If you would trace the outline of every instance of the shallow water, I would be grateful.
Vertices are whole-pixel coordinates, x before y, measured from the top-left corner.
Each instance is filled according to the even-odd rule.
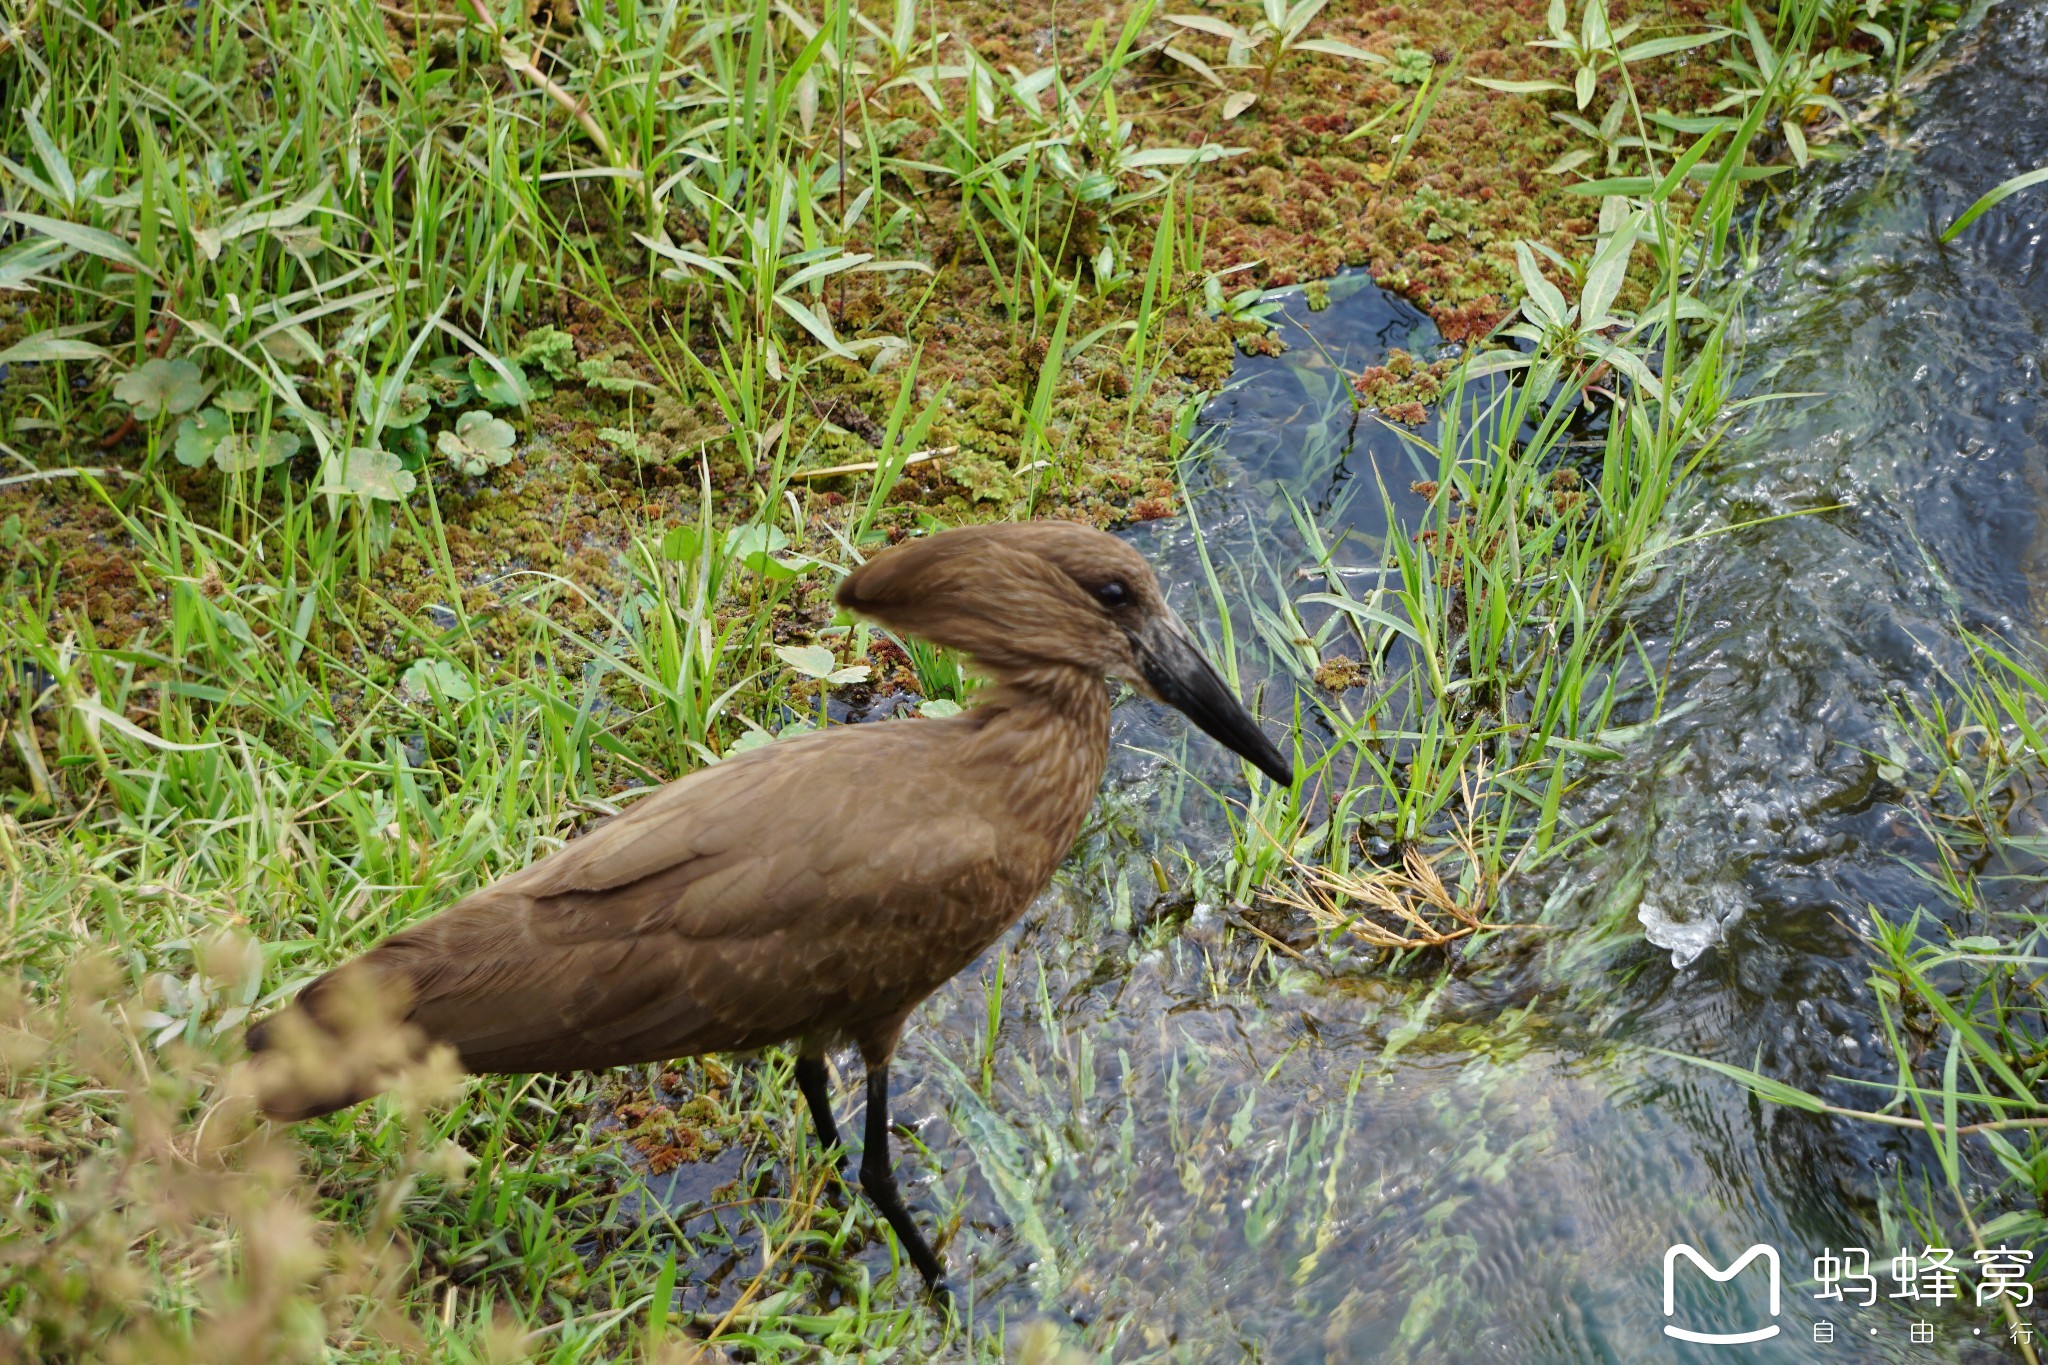
[[[1667,1320],[1714,1332],[1780,1324],[1745,1360],[2008,1359],[2004,1323],[1989,1309],[1910,1310],[1880,1263],[1877,1307],[1817,1303],[1810,1264],[1825,1249],[1862,1245],[1887,1262],[1905,1239],[1877,1201],[1921,1139],[1759,1105],[1737,1086],[1657,1051],[1726,1059],[1857,1105],[1890,1073],[1866,984],[1869,909],[1896,920],[1933,898],[1910,864],[1925,853],[1869,751],[1886,749],[1889,694],[1932,692],[1938,668],[1961,658],[1956,622],[2028,637],[2044,625],[2048,274],[2040,266],[2044,196],[2011,200],[1949,249],[1935,234],[1985,187],[2048,159],[2048,12],[2009,4],[1953,43],[1951,64],[1917,99],[1906,145],[1870,144],[1806,178],[1756,275],[1745,369],[1754,386],[1826,395],[1791,405],[1729,445],[1680,504],[1682,531],[1839,505],[1686,546],[1635,602],[1635,628],[1671,668],[1665,721],[1603,774],[1576,819],[1611,817],[1611,833],[1557,879],[1511,887],[1509,913],[1562,927],[1542,951],[1504,950],[1449,985],[1294,960],[1157,891],[1151,858],[1216,852],[1227,834],[1178,764],[1219,781],[1213,747],[1146,702],[1126,702],[1101,816],[1049,895],[1003,943],[914,1017],[898,1065],[901,1117],[918,1120],[929,1161],[903,1160],[914,1201],[964,1211],[944,1250],[987,1322],[1048,1317],[1120,1359],[1648,1361],[1715,1357],[1663,1335]],[[1249,361],[1206,416],[1215,438],[1195,473],[1191,512],[1235,592],[1317,591],[1285,501],[1301,503],[1352,565],[1377,565],[1386,488],[1397,519],[1421,510],[1402,438],[1353,414],[1338,379],[1400,347],[1426,355],[1436,340],[1422,316],[1357,277],[1337,282],[1327,312],[1289,304],[1286,356]],[[1681,1241],[1723,1266],[1756,1242],[1784,1258],[1783,1313],[1770,1320],[1752,1270],[1729,1284],[1683,1276],[1674,1318],[1663,1314],[1663,1257]],[[1192,527],[1184,518],[1135,531],[1191,619],[1206,607]],[[985,1037],[1000,971],[995,1047]]]
[[[1663,1252],[1683,1240],[1722,1265],[1760,1241],[1784,1257],[1783,1334],[1748,1355],[1784,1359],[2003,1359],[2005,1328],[1990,1310],[1822,1305],[1811,1297],[1811,1259],[1826,1249],[1862,1245],[1887,1262],[1904,1238],[1876,1201],[1918,1139],[1758,1105],[1736,1086],[1651,1050],[1729,1059],[1854,1104],[1869,1097],[1841,1080],[1889,1073],[1866,984],[1868,906],[1892,920],[1933,899],[1909,864],[1922,850],[1877,770],[1893,690],[1927,695],[1960,654],[1955,623],[2028,635],[2044,624],[2041,495],[2048,445],[2040,365],[2048,319],[2039,198],[2012,201],[1948,249],[1935,234],[1984,187],[2048,158],[2048,13],[2007,5],[1955,45],[1953,65],[1920,95],[1909,144],[1871,145],[1808,179],[1757,278],[1745,369],[1758,386],[1819,393],[1741,437],[1703,474],[1685,529],[1840,504],[1682,549],[1636,606],[1638,630],[1671,650],[1671,714],[1596,786],[1616,832],[1556,885],[1518,889],[1567,930],[1560,945],[1449,985],[1321,974],[1224,937],[1212,915],[1131,937],[1115,908],[1152,901],[1147,833],[1183,828],[1155,795],[1173,785],[1166,762],[1127,750],[1104,824],[1051,898],[1001,949],[1008,982],[991,1085],[978,1084],[987,972],[957,981],[910,1032],[905,1111],[934,1114],[922,1134],[970,1211],[950,1254],[968,1259],[985,1307],[1068,1315],[1123,1355],[1177,1343],[1189,1354],[1352,1359],[1651,1360],[1713,1353],[1663,1336],[1667,1320],[1725,1332],[1765,1324],[1752,1285],[1683,1278],[1676,1317],[1662,1313]],[[1234,563],[1307,564],[1280,499],[1302,501],[1325,530],[1356,533],[1340,557],[1375,565],[1384,486],[1406,516],[1417,471],[1398,435],[1352,417],[1335,374],[1435,342],[1422,317],[1361,281],[1343,281],[1328,312],[1290,306],[1286,356],[1243,363],[1238,387],[1210,410],[1219,443],[1192,504],[1213,551]],[[1194,611],[1200,584],[1184,522],[1139,535]],[[1145,751],[1171,744],[1172,722],[1133,702],[1119,736]],[[1937,1340],[1911,1343],[1908,1324],[1924,1317]]]

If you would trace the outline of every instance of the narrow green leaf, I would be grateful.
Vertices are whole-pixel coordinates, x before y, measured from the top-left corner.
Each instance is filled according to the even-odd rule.
[[[1580,148],[1565,153],[1543,170],[1545,175],[1562,175],[1570,172],[1594,158],[1595,154],[1591,149]]]
[[[219,741],[197,744],[187,744],[168,741],[101,704],[96,698],[86,697],[72,702],[73,707],[94,727],[103,725],[127,737],[159,750],[179,752],[197,752],[221,747]]]
[[[1479,378],[1492,374],[1527,367],[1532,363],[1532,357],[1520,351],[1509,349],[1499,349],[1472,353],[1460,372],[1466,379]]]
[[[1169,42],[1162,50],[1164,55],[1188,67],[1218,89],[1225,88],[1225,83],[1210,65],[1202,59],[1175,46]]]
[[[1888,58],[1893,56],[1895,48],[1895,39],[1891,31],[1866,20],[1857,22],[1854,26],[1856,30],[1874,38],[1880,45],[1883,57]]]
[[[773,300],[776,306],[793,319],[817,340],[835,354],[848,359],[858,358],[837,337],[827,320],[800,302],[778,292]]]
[[[858,267],[872,258],[868,253],[842,254],[827,259],[816,261],[799,270],[778,286],[781,291],[793,291],[808,283]]]
[[[1788,1084],[1766,1077],[1755,1071],[1721,1062],[1660,1049],[1650,1049],[1657,1054],[1708,1070],[1741,1083],[1762,1098],[1789,1108],[1815,1113],[1827,1113],[1828,1106],[1819,1098]]]
[[[1951,242],[1987,211],[2020,191],[2048,181],[2048,165],[2006,180],[1979,198],[1940,235],[1943,243]]]
[[[1781,128],[1798,168],[1804,169],[1810,162],[1810,151],[1802,128],[1797,120],[1789,117],[1781,121]]]
[[[38,363],[69,360],[86,361],[111,360],[112,356],[105,348],[76,338],[60,336],[53,329],[35,334],[0,351],[0,364],[17,363]]]
[[[1607,238],[1588,267],[1581,295],[1579,325],[1586,330],[1599,330],[1609,324],[1608,313],[1624,282],[1641,221],[1640,215],[1632,213]]]
[[[1410,622],[1352,598],[1326,593],[1305,594],[1298,600],[1303,603],[1313,603],[1331,606],[1347,614],[1388,628],[1406,637],[1426,650],[1429,644]]]
[[[106,231],[86,225],[29,213],[11,212],[1,216],[72,248],[148,274],[154,274],[128,242]]]
[[[1650,194],[1654,188],[1654,183],[1648,176],[1614,177],[1577,183],[1565,187],[1565,192],[1592,197],[1605,197],[1611,195],[1638,196]]]
[[[1529,94],[1548,92],[1568,92],[1572,87],[1553,80],[1502,80],[1469,76],[1467,80],[1471,83],[1489,89],[1506,93]]]
[[[1569,305],[1561,291],[1544,277],[1527,243],[1518,241],[1516,248],[1519,275],[1531,305],[1539,316],[1530,319],[1549,326],[1562,326],[1567,319]]]
[[[56,198],[68,208],[74,207],[78,200],[78,187],[68,160],[36,116],[32,108],[23,108],[20,116],[48,176]]]
[[[1640,356],[1626,348],[1589,335],[1582,339],[1587,350],[1605,360],[1617,370],[1626,375],[1638,388],[1652,397],[1661,400],[1663,396],[1662,384]]]
[[[1649,193],[1654,200],[1663,201],[1669,198],[1683,178],[1690,174],[1719,136],[1722,129],[1717,128],[1699,137],[1691,147],[1677,160],[1666,174]]]
[[[1163,17],[1170,23],[1225,39],[1233,44],[1253,46],[1250,36],[1243,30],[1225,21],[1201,15],[1183,14],[1168,14]]]
[[[1385,65],[1389,60],[1382,55],[1339,40],[1327,39],[1307,39],[1293,43],[1294,50],[1311,52],[1374,64]]]
[[[1718,41],[1730,35],[1730,30],[1718,29],[1710,31],[1652,39],[1629,46],[1618,54],[1621,61],[1627,63],[1668,55]]]
[[[1194,148],[1161,148],[1145,149],[1122,158],[1121,164],[1126,168],[1137,169],[1162,166],[1179,166],[1202,163],[1242,155],[1249,149],[1211,144]]]
[[[1291,37],[1303,31],[1306,27],[1327,4],[1329,0],[1299,0],[1296,4],[1285,12],[1274,26],[1287,36]],[[1269,4],[1269,22],[1272,18],[1272,9],[1277,8],[1276,4]],[[1303,44],[1296,43],[1297,48]]]

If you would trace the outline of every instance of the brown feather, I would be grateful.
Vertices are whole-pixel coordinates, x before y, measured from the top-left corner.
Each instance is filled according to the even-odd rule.
[[[1108,709],[1101,682],[1085,681],[1095,700],[1076,717],[997,703],[947,719],[834,730],[755,749],[668,785],[564,848],[387,940],[350,966],[406,1005],[400,1017],[426,1040],[450,1044],[470,1071],[566,1072],[765,1045],[793,1038],[856,1038],[894,1020],[976,957],[1027,907],[1071,842],[1100,778]],[[299,1007],[317,1021],[338,977],[332,972],[302,994]],[[334,1108],[354,1101],[382,1080],[367,1076],[336,1094]]]
[[[1187,642],[1143,559],[1127,545],[1087,526],[1036,523],[955,530],[888,551],[847,577],[838,601],[891,627],[966,651],[997,683],[972,710],[953,718],[835,729],[754,749],[672,783],[555,853],[478,891],[311,984],[291,1007],[249,1031],[250,1048],[278,1058],[259,1078],[266,1110],[281,1118],[329,1112],[375,1092],[406,1059],[446,1045],[470,1071],[556,1073],[800,1041],[808,1058],[833,1039],[848,1038],[883,1072],[908,1011],[1000,937],[1047,883],[1089,809],[1106,760],[1109,712],[1105,674],[1146,682],[1138,643],[1147,630],[1204,680],[1206,705],[1238,706]]]

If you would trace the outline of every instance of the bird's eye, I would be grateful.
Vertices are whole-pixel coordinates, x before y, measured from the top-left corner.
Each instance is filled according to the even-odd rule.
[[[1129,593],[1127,587],[1120,581],[1112,580],[1094,589],[1094,596],[1105,606],[1113,609],[1122,607],[1129,601]]]

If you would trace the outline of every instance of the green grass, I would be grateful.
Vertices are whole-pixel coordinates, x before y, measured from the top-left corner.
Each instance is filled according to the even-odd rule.
[[[1773,106],[1759,98],[1744,116],[1706,120],[1691,147],[1664,161],[1652,149],[1636,176],[1600,182],[1602,231],[1582,259],[1544,262],[1525,244],[1518,248],[1527,299],[1509,333],[1529,349],[1479,353],[1452,376],[1432,439],[1411,438],[1431,504],[1423,525],[1386,535],[1371,579],[1339,574],[1331,532],[1300,506],[1292,519],[1311,561],[1300,570],[1267,561],[1249,578],[1251,627],[1331,741],[1308,760],[1300,796],[1261,797],[1246,813],[1230,888],[1239,899],[1277,883],[1282,899],[1314,914],[1332,933],[1383,948],[1429,947],[1479,931],[1507,883],[1531,876],[1594,832],[1561,822],[1570,791],[1595,776],[1622,736],[1616,705],[1629,700],[1637,725],[1656,718],[1660,687],[1622,616],[1631,594],[1672,546],[1664,514],[1676,489],[1751,399],[1733,402],[1741,289],[1701,265],[1722,259],[1753,140]],[[1359,691],[1316,688],[1318,669],[1338,645],[1357,650]],[[1226,627],[1243,614],[1213,570],[1210,593]],[[1605,429],[1588,439],[1583,418],[1595,398],[1606,408]],[[1622,60],[1623,90],[1615,105],[1642,125]],[[1643,302],[1631,309],[1617,302],[1632,281]],[[1401,524],[1387,489],[1387,524]],[[1548,276],[1577,285],[1572,300]]]
[[[0,523],[9,604],[0,620],[1,943],[0,1350],[42,1359],[671,1359],[686,1334],[761,1353],[1000,1354],[1004,1323],[933,1316],[864,1203],[832,1201],[780,1054],[734,1069],[706,1060],[653,1076],[435,1082],[284,1134],[254,1124],[234,1063],[241,1027],[327,967],[568,838],[643,789],[816,716],[823,684],[776,647],[809,639],[844,667],[881,666],[868,631],[832,625],[825,591],[884,535],[927,522],[908,460],[960,420],[1007,425],[1017,442],[1006,511],[1075,504],[1095,445],[1176,447],[1194,409],[1168,363],[1194,339],[1253,335],[1268,298],[1208,264],[1194,177],[1240,148],[1156,144],[1117,100],[1164,37],[1141,5],[1062,63],[1017,73],[936,31],[921,11],[619,4],[547,37],[502,11],[409,19],[367,3],[158,7],[120,0],[94,11],[44,4],[7,60],[4,283],[11,285],[2,456],[77,489],[49,524]],[[1729,415],[1731,298],[1712,287],[1746,181],[1748,143],[1780,97],[1770,86],[1668,156],[1629,97],[1603,248],[1525,272],[1538,348],[1491,401],[1449,400],[1429,525],[1386,538],[1377,590],[1354,595],[1300,513],[1323,576],[1308,589],[1276,562],[1211,576],[1222,660],[1261,640],[1331,743],[1306,756],[1304,788],[1233,808],[1234,852],[1186,877],[1227,905],[1289,888],[1354,933],[1366,878],[1437,927],[1574,846],[1563,797],[1597,774],[1623,690],[1651,688],[1618,611],[1663,548],[1665,504]],[[508,420],[524,444],[598,393],[619,445],[655,439],[659,411],[696,413],[648,464],[590,494],[610,536],[580,559],[538,552],[585,534],[569,501],[527,509],[519,554],[478,554],[477,487],[449,470],[446,440]],[[1019,365],[1009,392],[961,418],[921,339],[948,308],[907,227],[937,214],[959,225]],[[681,1221],[649,1208],[634,1155],[680,1141],[664,1111],[688,1113],[687,1142],[744,1152],[736,1189]],[[875,477],[831,496],[795,475],[834,454],[811,402],[836,386],[881,394]],[[1582,483],[1555,476],[1580,400],[1597,386],[1625,396]],[[1315,689],[1314,672],[1341,641],[1379,671],[1369,699]],[[907,643],[905,679],[928,699],[965,699],[957,662]],[[1390,871],[1362,863],[1355,834],[1370,825],[1425,860]],[[1092,432],[1072,417],[1075,376],[1124,386]],[[145,605],[145,627],[114,637],[90,594],[117,589]],[[1342,1139],[1326,1124],[1272,1159],[1307,1169]],[[1413,149],[1440,83],[1408,103],[1394,160]],[[1016,1217],[1054,1245],[1026,1181],[1006,1187]],[[564,314],[607,339],[601,354],[561,348]],[[932,135],[921,159],[896,154],[902,118]],[[997,986],[977,1072],[992,1085]],[[957,1194],[934,1183],[939,1226],[958,1222]],[[495,470],[508,448],[480,442],[464,456]],[[1542,302],[1567,277],[1581,314]],[[1208,1127],[1173,1138],[1192,1168]]]
[[[929,265],[886,255],[938,170],[895,160],[875,133],[891,110],[876,96],[905,80],[929,96],[941,127],[966,123],[937,194],[980,194],[978,180],[1021,214],[990,245],[1044,343],[1028,423],[1038,484],[1066,477],[1052,395],[1084,350],[1111,338],[1163,352],[1167,313],[1190,286],[1179,260],[1152,261],[1136,316],[1069,337],[1077,281],[1038,242],[1069,232],[1093,188],[1035,105],[988,110],[907,5],[885,31],[848,4],[817,25],[701,6],[624,7],[539,58],[507,15],[460,30],[430,23],[409,49],[367,3],[315,10],[240,4],[204,13],[119,4],[101,16],[50,8],[9,87],[8,282],[38,292],[13,316],[6,448],[11,459],[69,472],[123,541],[153,623],[136,638],[104,639],[69,593],[79,561],[9,524],[5,1349],[42,1359],[670,1359],[685,1336],[763,1351],[991,1351],[1001,1342],[969,1299],[960,1322],[934,1317],[861,1202],[827,1200],[783,1057],[734,1071],[688,1062],[665,1077],[655,1111],[689,1114],[692,1150],[739,1147],[746,1174],[716,1213],[679,1223],[648,1205],[630,1152],[674,1132],[646,1119],[648,1077],[489,1083],[412,1091],[287,1134],[254,1126],[233,1064],[241,1027],[332,964],[493,876],[534,860],[637,790],[805,721],[820,686],[773,648],[792,628],[855,661],[869,634],[836,635],[814,605],[837,574],[898,521],[891,492],[930,437],[948,390],[920,391],[917,352],[882,331],[841,336],[825,302],[855,275],[909,282],[900,316],[911,327],[929,297]],[[497,581],[487,603],[459,546],[475,523],[443,510],[469,497],[437,458],[493,411],[532,436],[552,386],[617,391],[630,419],[665,395],[709,407],[726,427],[692,451],[674,515],[630,531],[593,580],[566,567],[528,567]],[[806,379],[893,364],[877,471],[852,501],[822,497],[790,477],[815,443]],[[1096,137],[1142,16],[1062,92],[1059,118]],[[624,348],[607,364],[533,324],[551,298],[593,311]],[[1128,169],[1148,194],[1090,209],[1090,231],[1178,188],[1159,149]],[[965,692],[956,662],[916,648],[911,673],[927,697]],[[827,125],[867,134],[847,156],[820,142]],[[1140,426],[1154,367],[1145,367],[1123,423]],[[93,446],[107,432],[125,456],[112,469]]]
[[[827,1262],[876,1237],[864,1214],[833,1213],[807,1195],[825,1174],[776,1064],[719,1081],[723,1068],[683,1067],[671,1089],[711,1099],[709,1128],[769,1161],[786,1160],[794,1187],[775,1197],[746,1197],[730,1234],[686,1236],[662,1218],[622,1219],[620,1199],[636,1182],[613,1142],[589,1129],[590,1101],[629,1099],[631,1078],[484,1085],[426,1116],[419,1102],[390,1101],[285,1135],[254,1130],[227,1064],[242,1025],[321,969],[492,875],[538,857],[617,799],[606,767],[667,772],[696,764],[726,693],[782,583],[710,536],[681,562],[644,549],[644,584],[594,637],[555,626],[538,602],[529,606],[535,667],[514,679],[476,668],[456,642],[421,656],[446,667],[417,695],[387,698],[351,719],[334,702],[363,682],[339,652],[305,642],[303,599],[247,558],[196,567],[190,542],[221,548],[198,528],[169,519],[181,536],[134,532],[174,588],[162,639],[114,649],[50,638],[33,615],[10,622],[16,660],[49,685],[23,695],[9,728],[17,752],[61,755],[40,777],[44,814],[0,829],[10,892],[6,966],[25,993],[10,1009],[8,1124],[50,1162],[8,1163],[10,1243],[46,1250],[9,1266],[8,1317],[42,1352],[217,1360],[230,1330],[298,1355],[323,1338],[364,1359],[400,1350],[412,1331],[449,1359],[487,1352],[497,1314],[560,1328],[542,1340],[541,1359],[607,1357],[651,1343],[647,1297],[673,1259],[713,1258],[722,1239],[784,1250],[725,1325],[733,1339],[798,1330],[809,1342],[923,1340],[943,1331],[913,1294],[881,1294],[858,1267],[833,1274],[814,1305],[785,1266],[792,1245]],[[661,747],[635,745],[601,715],[622,695],[634,697]],[[132,1246],[157,1259],[146,1313],[118,1294]],[[232,1266],[257,1250],[298,1268],[277,1281]],[[180,1335],[193,1309],[207,1311],[207,1329],[176,1349],[147,1341]],[[418,1305],[402,1331],[391,1307]]]

